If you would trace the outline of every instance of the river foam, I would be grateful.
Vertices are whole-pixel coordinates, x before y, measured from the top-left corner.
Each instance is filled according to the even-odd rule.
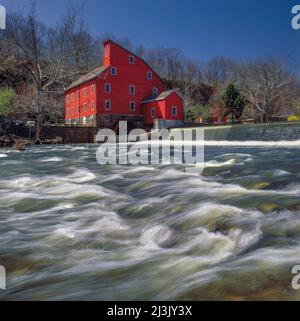
[[[5,262],[10,272],[8,276],[10,287],[0,294],[0,299],[29,300],[37,298],[41,300],[155,300],[254,299],[254,291],[257,298],[274,299],[297,298],[297,293],[290,290],[291,266],[298,263],[300,226],[300,178],[299,169],[300,153],[298,148],[284,148],[282,141],[274,148],[268,143],[265,149],[247,142],[242,146],[206,146],[205,151],[205,165],[203,169],[195,165],[192,172],[186,171],[185,165],[115,165],[99,166],[96,161],[96,145],[34,147],[21,154],[6,152],[5,166],[0,166],[0,262]],[[57,160],[52,162],[43,162],[50,159]]]

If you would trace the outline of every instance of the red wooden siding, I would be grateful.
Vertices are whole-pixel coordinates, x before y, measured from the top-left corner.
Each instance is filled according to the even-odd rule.
[[[149,125],[153,123],[153,119],[151,113],[151,111],[154,107],[156,116],[155,115],[154,119],[175,120],[182,121],[184,118],[183,100],[182,99],[175,91],[166,98],[161,100],[149,102],[144,104],[145,123]],[[172,107],[176,107],[177,111],[177,115],[176,116],[172,115]]]
[[[145,104],[142,103],[145,98],[153,97],[153,89],[157,87],[158,95],[163,92],[165,88],[163,82],[157,74],[141,59],[112,41],[109,40],[104,43],[103,58],[103,66],[107,68],[99,74],[95,75],[94,79],[70,87],[66,92],[66,121],[75,121],[85,117],[96,116],[98,114],[106,114],[136,116],[144,116],[146,124],[152,124],[152,119],[149,115]],[[169,120],[183,120],[183,105],[182,98],[175,93],[168,96],[165,102],[157,102],[154,107],[157,108],[157,113],[155,118]],[[173,105],[177,107],[178,112],[176,117],[172,116],[171,111]],[[105,102],[109,100],[111,104],[110,110],[105,109]],[[131,95],[130,90],[131,85],[135,86],[135,93]],[[105,87],[106,83],[110,85],[110,92],[106,92]],[[135,102],[135,110],[130,109],[131,102]],[[91,110],[91,102],[94,102],[94,110]],[[91,92],[91,85],[94,85],[94,93]],[[147,76],[150,71],[152,75],[151,79]],[[112,73],[112,67],[116,72],[115,76]],[[132,55],[134,63],[129,60]],[[77,94],[78,90],[80,94],[78,99]],[[86,89],[86,95],[83,94]],[[74,94],[74,100],[71,99]],[[84,109],[86,103],[87,109]],[[79,105],[79,114],[77,109]],[[72,112],[74,107],[74,113]]]

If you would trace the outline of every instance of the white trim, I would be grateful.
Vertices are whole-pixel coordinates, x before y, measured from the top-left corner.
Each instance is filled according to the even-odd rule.
[[[131,55],[129,57],[129,64],[135,64],[135,56]]]
[[[131,101],[130,104],[130,111],[135,111],[136,109],[136,105],[135,101]],[[134,106],[132,109],[132,104]]]
[[[109,83],[105,83],[105,93],[111,93],[111,84]],[[108,92],[107,90],[107,85],[109,88]]]
[[[154,108],[151,108],[151,118],[154,119],[155,119],[156,115],[156,108],[152,107]]]
[[[136,90],[135,85],[130,85],[129,87],[129,91],[130,95],[134,96],[136,94]],[[132,93],[132,89],[133,87],[133,91]]]
[[[94,111],[94,101],[91,101],[90,105],[91,111]]]
[[[153,80],[153,72],[152,71],[148,71],[147,74],[147,80]]]
[[[105,58],[108,58],[109,54],[109,47],[107,44],[104,49],[105,53]]]
[[[111,67],[111,74],[112,76],[116,76],[117,74],[117,68],[115,67]],[[114,73],[113,71],[114,69]]]
[[[93,95],[95,87],[94,85],[91,85],[91,92]]]
[[[158,96],[158,92],[159,92],[157,87],[153,87],[152,90],[152,94],[154,97]]]
[[[105,110],[111,110],[111,101],[109,100],[105,100],[105,106],[104,104]],[[109,108],[107,108],[107,103],[109,103]]]
[[[87,89],[85,88],[84,87],[83,92],[84,97],[88,96],[87,95]]]
[[[178,111],[177,106],[172,106],[171,109],[171,113],[172,117],[176,117],[178,115]],[[175,109],[175,115],[173,112]]]

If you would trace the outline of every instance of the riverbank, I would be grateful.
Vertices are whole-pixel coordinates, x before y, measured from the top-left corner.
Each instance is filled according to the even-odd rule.
[[[300,122],[287,122],[283,123],[252,124],[238,125],[212,126],[203,126],[173,129],[170,131],[189,131],[197,129],[203,129],[204,133],[205,141],[216,141],[220,142],[225,141],[237,141],[241,142],[246,141],[262,141],[273,142],[280,141],[295,141],[300,140]],[[52,127],[46,126],[43,130],[43,140],[39,143],[43,145],[60,144],[86,144],[95,143],[95,139],[97,132],[96,128],[80,127]],[[8,137],[1,136],[0,139],[0,148],[7,147],[12,147],[12,144]],[[15,137],[18,139],[25,139],[21,137]],[[34,145],[34,140],[30,142]]]

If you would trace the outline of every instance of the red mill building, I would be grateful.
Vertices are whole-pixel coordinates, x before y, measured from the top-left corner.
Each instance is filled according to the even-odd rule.
[[[183,100],[181,96],[174,90],[165,91],[164,82],[150,66],[143,60],[111,40],[104,41],[104,53],[103,66],[97,68],[83,76],[68,87],[65,94],[66,95],[65,116],[67,124],[79,124],[95,126],[99,128],[114,128],[119,121],[126,120],[136,125],[138,123],[145,127],[152,127],[155,120],[161,122],[166,128],[181,126],[184,119]]]

